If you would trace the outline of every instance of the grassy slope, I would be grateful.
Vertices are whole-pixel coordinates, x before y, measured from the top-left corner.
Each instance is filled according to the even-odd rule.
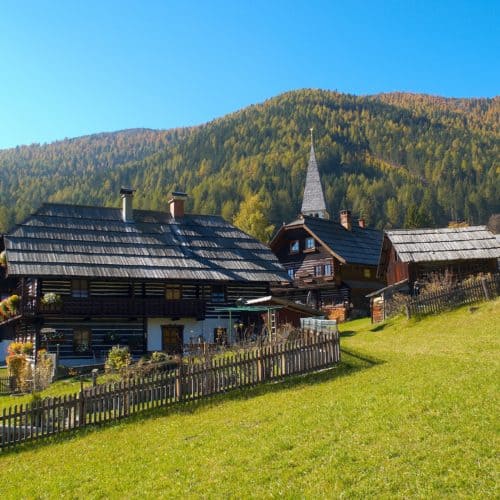
[[[374,332],[366,319],[345,324],[342,342],[344,360],[341,368],[216,399],[204,406],[179,408],[174,411],[158,411],[148,417],[55,440],[50,444],[27,447],[0,457],[0,488],[3,498],[38,496],[101,497],[152,497],[161,495],[254,496],[367,496],[497,496],[498,404],[500,305],[498,301],[482,305],[473,315],[466,308],[438,317],[415,322],[399,319]]]

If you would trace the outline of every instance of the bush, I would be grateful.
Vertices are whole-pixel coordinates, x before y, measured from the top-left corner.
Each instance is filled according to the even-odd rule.
[[[151,356],[150,362],[153,363],[161,363],[169,361],[169,357],[166,353],[162,352],[153,352]]]
[[[32,342],[28,341],[22,344],[22,354],[24,354],[28,356],[32,356],[33,354],[33,349],[34,347]]]
[[[6,253],[7,252],[3,251],[1,252],[0,253],[0,266],[5,267],[7,263]]]
[[[24,381],[26,377],[26,369],[28,364],[25,355],[13,353],[8,355],[6,359],[8,367],[9,376],[14,377],[19,388],[24,385]]]
[[[106,372],[114,371],[118,371],[129,366],[131,363],[131,356],[128,347],[113,346],[109,352],[105,365]]]
[[[11,342],[7,348],[8,352],[9,355],[22,354],[23,352],[23,348],[24,344],[21,342]]]

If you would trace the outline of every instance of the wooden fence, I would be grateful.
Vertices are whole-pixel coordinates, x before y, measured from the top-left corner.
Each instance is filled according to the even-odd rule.
[[[0,416],[0,449],[87,426],[118,420],[151,408],[164,407],[181,402],[190,402],[235,389],[252,386],[270,380],[278,380],[291,375],[306,373],[332,366],[340,361],[339,332],[328,332],[306,336],[302,339],[237,353],[233,356],[196,364],[182,364],[174,370],[154,373],[149,376],[139,377],[115,383],[88,388],[72,395],[45,399],[24,405],[17,405],[4,410]]]
[[[5,395],[14,393],[19,391],[18,385],[15,377],[8,376],[6,377],[0,377],[0,395]]]
[[[406,313],[408,317],[438,313],[461,305],[474,303],[480,301],[493,299],[499,295],[500,291],[500,274],[489,277],[484,277],[470,282],[466,282],[452,287],[433,292],[427,292],[409,299],[405,305]]]

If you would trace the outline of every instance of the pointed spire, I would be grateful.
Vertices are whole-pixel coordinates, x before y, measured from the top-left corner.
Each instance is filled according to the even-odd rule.
[[[303,215],[315,216],[320,218],[329,219],[329,215],[326,209],[326,205],[314,149],[313,138],[313,128],[311,128],[311,144],[310,155],[307,172],[303,199],[301,211]]]

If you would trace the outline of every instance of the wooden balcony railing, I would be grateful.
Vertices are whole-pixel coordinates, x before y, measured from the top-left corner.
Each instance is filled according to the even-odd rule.
[[[173,318],[190,317],[198,319],[204,319],[205,313],[205,301],[194,299],[167,300],[162,297],[152,297],[148,298],[140,297],[97,297],[82,298],[62,297],[58,304],[44,304],[40,302],[27,301],[23,313],[30,315],[41,314],[52,314],[64,316],[105,317],[166,317]]]

